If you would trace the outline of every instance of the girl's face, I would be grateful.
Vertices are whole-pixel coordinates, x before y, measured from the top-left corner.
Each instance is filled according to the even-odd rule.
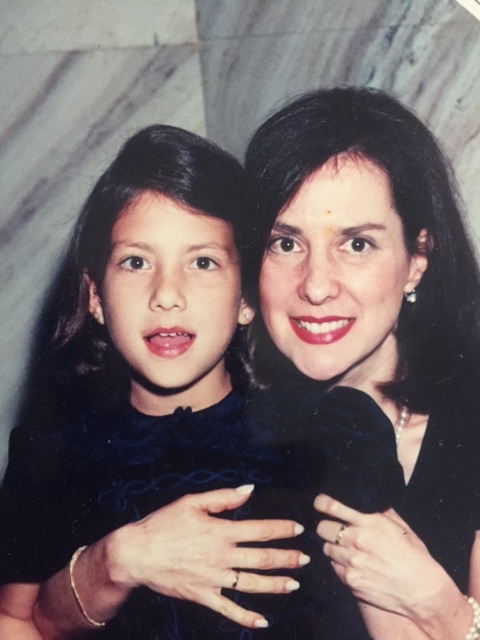
[[[158,415],[170,413],[178,406],[189,406],[196,410],[210,406],[223,398],[230,389],[230,379],[224,365],[224,355],[238,323],[246,325],[254,314],[242,300],[239,261],[230,225],[223,220],[192,212],[169,198],[153,192],[144,192],[120,214],[112,230],[110,254],[101,288],[98,293],[94,283],[90,282],[90,311],[106,323],[110,335],[119,352],[136,373],[132,380],[131,401],[134,406],[145,413]]]
[[[397,360],[395,330],[404,292],[409,292],[417,285],[428,264],[424,254],[410,256],[405,246],[401,219],[394,208],[388,175],[370,160],[339,156],[316,171],[302,186],[294,199],[279,215],[275,223],[264,259],[260,279],[261,309],[267,329],[278,348],[303,373],[313,379],[325,381],[338,377],[339,383],[368,390],[374,383],[391,380]],[[420,240],[425,241],[426,232],[422,232]]]

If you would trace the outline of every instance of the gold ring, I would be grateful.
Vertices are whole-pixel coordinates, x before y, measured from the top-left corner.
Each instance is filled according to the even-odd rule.
[[[238,585],[239,577],[239,572],[237,571],[235,571],[235,575],[233,583],[231,587],[232,589],[236,589],[237,585]]]
[[[345,523],[342,523],[336,536],[334,542],[335,545],[339,545],[344,533],[347,526]]]

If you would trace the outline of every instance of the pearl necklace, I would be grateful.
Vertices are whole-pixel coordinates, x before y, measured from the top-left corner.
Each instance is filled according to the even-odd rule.
[[[402,432],[410,416],[407,407],[403,405],[397,425],[394,427],[396,444],[398,446]]]

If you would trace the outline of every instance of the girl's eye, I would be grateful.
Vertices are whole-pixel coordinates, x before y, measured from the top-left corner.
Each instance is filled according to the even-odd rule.
[[[366,252],[372,248],[372,244],[367,240],[363,238],[359,237],[357,238],[353,238],[347,241],[345,245],[346,249],[349,254],[361,254]]]
[[[143,258],[138,256],[132,256],[127,258],[120,263],[123,268],[128,270],[135,271],[145,270],[149,265],[147,261]]]
[[[207,257],[200,257],[194,260],[193,265],[195,269],[204,270],[211,270],[217,268],[218,264],[212,259]]]
[[[290,253],[297,253],[301,250],[298,244],[293,238],[289,237],[281,237],[272,239],[269,245],[269,250],[272,252],[280,255]]]

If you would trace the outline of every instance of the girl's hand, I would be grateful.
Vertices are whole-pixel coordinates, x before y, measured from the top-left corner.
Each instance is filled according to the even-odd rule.
[[[252,593],[286,593],[298,588],[298,583],[288,577],[258,575],[255,571],[284,568],[297,568],[310,560],[297,550],[239,547],[238,543],[264,541],[297,536],[304,528],[290,520],[257,520],[233,521],[217,518],[211,515],[241,506],[249,497],[253,488],[248,486],[237,489],[226,489],[186,496],[151,514],[139,522],[123,527],[104,539],[104,565],[110,581],[125,593],[141,584],[168,596],[184,599],[204,605],[243,626],[252,627],[266,626],[266,620],[257,613],[243,609],[221,594],[223,588]],[[94,600],[84,603],[87,610],[102,619],[101,612],[96,613]],[[100,553],[95,544],[84,553]]]
[[[32,620],[34,606],[39,590],[39,584],[27,583],[13,583],[0,586],[0,638],[11,640],[42,640],[42,639]]]
[[[450,608],[454,602],[456,608],[466,609],[464,599],[442,567],[432,558],[422,541],[394,510],[390,509],[383,513],[362,514],[325,495],[319,495],[315,501],[315,508],[324,515],[335,518],[341,522],[326,519],[320,522],[317,528],[318,535],[325,540],[324,552],[332,561],[333,568],[342,581],[349,587],[356,598],[380,608],[406,616],[422,627],[443,608]]]

